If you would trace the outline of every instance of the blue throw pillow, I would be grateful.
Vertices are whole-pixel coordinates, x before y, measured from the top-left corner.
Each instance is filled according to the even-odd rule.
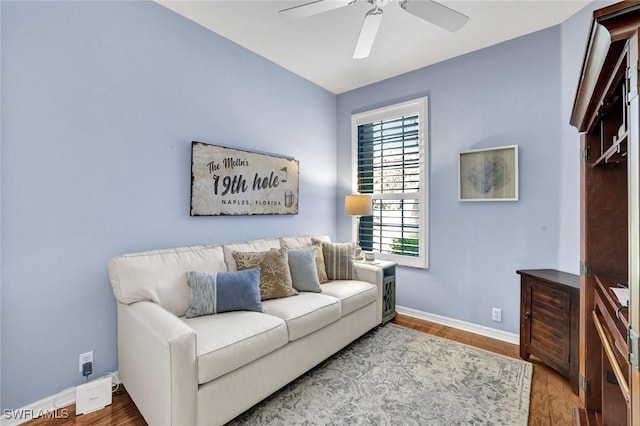
[[[263,312],[263,306],[261,300],[259,287],[260,267],[234,272],[219,272],[209,273],[188,271],[188,283],[190,290],[190,305],[185,315],[186,319],[199,316],[239,310]]]
[[[288,249],[288,261],[292,279],[293,286],[297,291],[314,292],[322,292],[318,276],[316,264],[316,249]]]

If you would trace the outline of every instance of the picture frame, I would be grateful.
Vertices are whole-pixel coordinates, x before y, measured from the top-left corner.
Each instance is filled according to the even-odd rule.
[[[252,215],[298,215],[299,179],[299,162],[291,158],[192,141],[190,216]]]
[[[458,167],[458,201],[515,201],[519,200],[518,163],[518,145],[510,145],[496,147],[463,151],[459,152]]]

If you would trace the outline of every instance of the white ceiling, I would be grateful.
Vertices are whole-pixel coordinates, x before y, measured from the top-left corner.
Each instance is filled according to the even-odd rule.
[[[365,59],[353,59],[352,54],[365,14],[373,6],[365,0],[359,0],[354,4],[297,21],[286,21],[277,16],[279,10],[310,2],[311,0],[274,1],[270,0],[198,0],[156,0],[161,4],[215,32],[336,94],[341,93],[417,69],[507,40],[561,23],[587,4],[589,0],[546,1],[536,0],[443,0],[439,2],[470,17],[466,26],[457,32],[451,33],[402,10],[395,0],[385,6],[383,20],[370,56]]]

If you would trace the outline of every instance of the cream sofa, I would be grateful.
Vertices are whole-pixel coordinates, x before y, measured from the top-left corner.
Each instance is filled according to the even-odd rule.
[[[310,246],[312,235],[269,239],[223,245],[200,246],[127,254],[110,259],[108,266],[111,283],[117,303],[119,377],[149,425],[174,425],[179,426],[224,424],[302,374],[382,322],[382,270],[372,265],[356,263],[358,280],[330,282],[322,285],[322,293],[302,293],[291,297],[263,301],[264,313],[244,311],[232,312],[186,319],[184,315],[189,306],[188,271],[216,272],[237,270],[231,251],[262,251],[283,247]],[[327,241],[327,236],[312,236]]]

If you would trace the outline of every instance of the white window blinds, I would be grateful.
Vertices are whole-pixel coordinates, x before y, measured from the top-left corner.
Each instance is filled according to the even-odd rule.
[[[355,191],[359,193],[370,194],[373,200],[373,215],[361,218],[358,232],[358,239],[363,250],[377,252],[379,258],[393,260],[405,265],[423,267],[427,267],[427,256],[426,165],[426,97],[418,100],[356,115],[352,117],[354,141],[354,165]]]

